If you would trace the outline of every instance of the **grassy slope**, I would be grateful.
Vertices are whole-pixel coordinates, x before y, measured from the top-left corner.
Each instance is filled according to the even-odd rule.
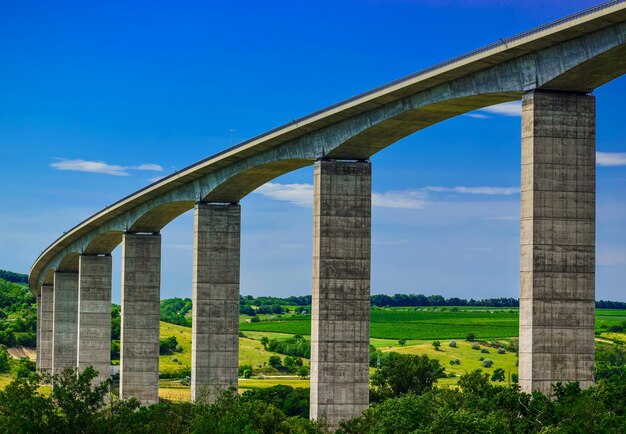
[[[160,371],[163,373],[173,373],[183,368],[190,368],[191,364],[191,328],[163,322],[160,323],[160,337],[176,336],[178,342],[183,348],[183,352],[160,356]],[[282,359],[286,356],[274,352],[266,351],[259,341],[261,336],[269,335],[266,333],[254,334],[255,340],[248,338],[239,338],[239,365],[251,364],[254,368],[261,368],[264,362],[267,362],[270,356],[275,355],[279,355]],[[309,364],[308,360],[303,359],[304,364]],[[282,337],[288,337],[291,335],[282,335]],[[175,358],[179,362],[174,362]]]

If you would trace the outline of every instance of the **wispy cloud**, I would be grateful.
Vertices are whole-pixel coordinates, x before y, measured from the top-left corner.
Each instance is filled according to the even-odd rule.
[[[450,193],[493,196],[498,195],[513,195],[519,193],[519,187],[489,187],[485,186],[477,187],[458,186],[454,187],[445,187],[429,186],[419,189],[396,191],[391,191],[380,193],[372,192],[372,206],[382,208],[409,209],[423,209],[428,203],[429,193]],[[255,192],[271,199],[288,202],[303,207],[312,207],[313,197],[313,184],[283,184],[270,182],[258,188]]]
[[[474,118],[485,119],[492,117],[489,115],[504,116],[511,116],[509,117],[521,116],[521,101],[513,101],[509,102],[495,105],[478,110],[477,111],[465,114],[465,115]]]
[[[423,191],[409,190],[404,191],[391,191],[383,193],[372,193],[372,205],[377,207],[386,208],[415,209],[423,208],[426,204],[426,195]]]
[[[258,188],[255,192],[275,200],[288,202],[299,206],[308,207],[312,207],[313,193],[313,185],[309,184],[288,184],[272,183],[270,182]]]
[[[626,166],[626,153],[597,152],[596,155],[596,162],[598,166],[613,167]]]
[[[153,171],[164,171],[161,165],[149,163],[133,166],[125,166],[110,164],[103,161],[90,161],[79,159],[69,160],[65,159],[61,159],[50,164],[51,167],[58,170],[83,172],[104,174],[116,176],[130,176],[129,170]]]
[[[520,188],[516,187],[497,187],[483,186],[473,187],[461,186],[451,187],[429,186],[422,189],[424,191],[438,193],[457,193],[461,194],[484,195],[492,196],[495,195],[512,195],[520,193]]]

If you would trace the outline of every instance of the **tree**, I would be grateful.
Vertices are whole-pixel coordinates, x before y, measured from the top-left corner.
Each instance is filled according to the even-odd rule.
[[[475,334],[473,333],[468,333],[466,337],[466,341],[470,342],[474,342],[476,338]]]
[[[457,346],[457,342],[455,340],[451,340],[449,344],[449,347],[456,348]]]
[[[260,341],[260,342],[263,346],[266,351],[269,343],[269,338],[265,336],[263,336]]]
[[[433,348],[434,347],[436,351],[440,351],[441,344],[440,341],[437,340],[432,343]]]
[[[431,389],[434,383],[440,378],[444,376],[444,369],[438,360],[429,358],[425,355],[419,356],[407,354],[400,354],[392,352],[385,355],[382,365],[375,373],[372,379],[372,384],[378,388],[378,394],[390,396],[399,396],[409,392],[420,394]]]
[[[159,350],[160,354],[172,354],[175,350],[178,344],[177,340],[175,336],[171,336],[160,339],[160,346]]]
[[[496,368],[493,373],[490,380],[495,381],[501,382],[505,381],[505,373],[504,369],[500,368]]]
[[[309,374],[309,367],[305,365],[301,365],[303,366],[298,367],[297,371],[297,375],[301,378],[306,378]]]
[[[398,342],[399,345],[401,346],[405,346],[406,344],[406,339],[400,339]]]
[[[11,367],[11,362],[10,364],[11,357],[8,353],[7,348],[3,346],[1,347],[0,348],[0,373],[6,373],[10,371]]]
[[[269,365],[276,369],[280,368],[282,366],[282,362],[280,357],[276,355],[272,355],[274,356],[270,356],[268,361]]]

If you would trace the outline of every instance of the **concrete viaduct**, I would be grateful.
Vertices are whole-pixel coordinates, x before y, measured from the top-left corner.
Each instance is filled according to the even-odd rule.
[[[261,185],[287,172],[314,164],[314,220],[311,355],[311,418],[325,418],[333,423],[359,414],[368,404],[371,190],[371,156],[405,136],[460,114],[499,103],[522,99],[522,151],[519,378],[522,389],[548,392],[553,382],[579,381],[584,388],[594,382],[595,213],[595,98],[592,90],[626,73],[626,0],[610,2],[504,40],[372,90],[272,130],[179,171],[111,205],[64,233],[35,260],[28,281],[38,303],[37,368],[57,372],[68,367],[94,366],[105,377],[110,370],[111,251],[122,242],[122,301],[120,397],[135,397],[145,404],[158,402],[161,229],[180,214],[194,208],[192,399],[214,399],[218,390],[237,384],[241,199]]]

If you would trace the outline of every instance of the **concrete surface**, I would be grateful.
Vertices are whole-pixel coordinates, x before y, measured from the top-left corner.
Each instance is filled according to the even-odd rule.
[[[77,339],[78,317],[78,273],[72,272],[63,272],[57,271],[54,275],[53,330],[53,338],[52,345],[53,349],[52,366],[52,372],[57,374],[68,368],[75,368],[77,365]]]
[[[237,387],[238,373],[240,250],[241,210],[239,205],[208,204],[200,203],[195,206],[194,225],[193,283],[192,355],[191,396],[193,401],[214,402],[222,391],[231,386]]]
[[[314,217],[311,351],[310,415],[311,419],[324,419],[335,426],[340,420],[355,417],[369,406],[369,337],[371,234],[371,164],[367,162],[349,162],[319,161],[315,163],[314,178]]]

